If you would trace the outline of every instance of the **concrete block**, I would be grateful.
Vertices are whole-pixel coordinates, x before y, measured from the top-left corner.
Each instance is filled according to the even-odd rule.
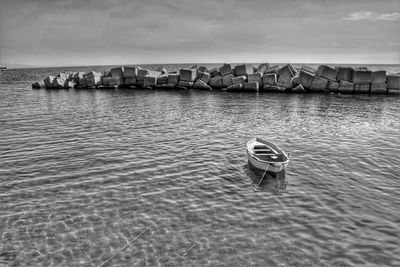
[[[387,85],[388,89],[400,89],[400,74],[394,74],[392,75],[388,75],[387,78]]]
[[[327,87],[328,80],[322,77],[315,76],[312,82],[311,83],[310,87],[308,89],[311,91],[317,92],[321,92],[325,91],[326,85]]]
[[[157,84],[157,76],[151,75],[146,75],[144,78],[144,82],[143,86],[148,87],[146,86],[151,87],[155,87]]]
[[[306,91],[304,87],[300,84],[298,85],[291,90],[292,93],[305,93]]]
[[[278,86],[266,85],[263,86],[263,91],[276,92],[282,92],[286,90],[286,88]]]
[[[209,83],[211,87],[215,88],[219,88],[223,87],[222,78],[221,76],[217,76],[212,78],[211,78]]]
[[[352,82],[355,84],[369,84],[371,83],[372,75],[372,71],[356,70],[353,73]]]
[[[352,82],[353,72],[354,72],[353,68],[349,67],[343,67],[337,66],[334,68],[338,71],[337,78],[335,78],[339,81],[343,81]]]
[[[354,84],[354,93],[358,93],[369,94],[370,92],[370,84]]]
[[[205,72],[204,72],[200,74],[199,79],[205,83],[208,84],[211,78],[211,75],[209,73]]]
[[[257,92],[259,89],[259,83],[257,82],[247,82],[243,84],[243,90],[246,91],[253,91]]]
[[[148,69],[143,69],[139,67],[138,66],[137,75],[137,80],[140,81],[144,81],[145,76],[151,73],[150,72]]]
[[[128,86],[132,86],[136,85],[137,80],[136,77],[132,77],[133,76],[129,77],[125,77],[124,80],[124,85]],[[104,83],[104,77],[103,79],[103,85]]]
[[[266,71],[263,73],[277,73],[278,69],[280,68],[279,65],[275,65],[268,67]]]
[[[262,74],[260,73],[252,73],[254,74],[249,74],[248,77],[248,83],[252,83],[256,82],[260,85],[258,86],[262,86]]]
[[[64,78],[59,77],[55,77],[53,80],[52,88],[64,88],[65,80]]]
[[[288,64],[277,70],[277,72],[279,76],[277,85],[281,87],[290,88],[291,88],[291,78],[295,76],[295,74],[291,66]]]
[[[353,83],[341,80],[340,82],[339,80],[339,85],[338,92],[341,93],[353,93],[354,89],[354,85]]]
[[[168,74],[168,84],[172,84],[177,85],[179,84],[179,74]]]
[[[337,76],[338,72],[337,70],[330,67],[326,65],[320,65],[317,70],[316,74],[317,76],[325,78],[329,80],[336,81]]]
[[[227,91],[235,92],[239,91],[243,91],[243,84],[239,83],[235,84],[234,84],[226,88]]]
[[[387,78],[386,75],[386,70],[383,70],[379,71],[373,71],[371,77],[371,83],[374,84],[379,84],[386,83]]]
[[[51,76],[47,76],[44,80],[43,83],[44,81],[45,88],[52,88],[53,84],[53,79],[54,81],[55,77],[50,75]],[[83,76],[82,77],[83,79]]]
[[[124,81],[123,77],[119,76],[113,76],[115,77],[111,77],[103,78],[103,85],[114,86],[119,86],[124,85]],[[106,82],[107,83],[109,84],[105,84],[105,80],[105,79],[109,81]]]
[[[233,85],[238,84],[242,84],[246,82],[247,78],[247,76],[243,75],[241,76],[233,77],[232,79],[232,83]]]
[[[299,85],[299,80],[300,82],[299,75],[300,74],[296,74],[296,76],[292,77],[291,80],[291,87],[293,88],[298,85]]]
[[[79,83],[78,81],[79,87],[83,87],[83,88],[88,86],[87,83],[87,79],[88,78],[84,77],[80,79],[79,78]]]
[[[38,81],[40,82],[36,82],[32,84],[32,89],[40,89],[45,88],[45,85],[43,81]]]
[[[259,73],[264,74],[265,72],[270,66],[268,63],[264,63],[260,64],[257,68],[257,71],[255,72]]]
[[[86,76],[87,80],[87,86],[89,86],[89,87],[101,85],[101,76],[99,75],[89,75],[87,78]]]
[[[232,68],[230,64],[222,64],[224,65],[220,67],[219,70],[221,76],[223,77],[227,75],[232,74]]]
[[[217,67],[213,67],[215,68],[212,68],[209,72],[211,76],[211,77],[215,77],[220,75]]]
[[[77,86],[74,81],[69,81],[67,79],[64,85],[64,88],[67,89],[71,89],[76,87]]]
[[[166,84],[168,84],[168,74],[163,74],[157,77],[157,85]]]
[[[208,69],[204,66],[200,66],[199,68],[198,66],[198,70],[203,73],[205,73],[203,72],[209,73]]]
[[[301,69],[299,73],[299,84],[301,84],[304,88],[308,88],[310,87],[313,80],[315,76],[314,73],[308,71],[304,69]]]
[[[124,77],[132,77],[136,78],[138,73],[138,67],[134,66],[135,67],[124,67],[123,76]]]
[[[206,83],[199,79],[197,79],[193,84],[193,88],[197,89],[206,90],[212,90],[212,88]]]
[[[262,76],[262,84],[265,85],[277,86],[278,78],[277,79],[278,75],[275,73],[267,73]]]
[[[112,68],[110,71],[111,72],[111,76],[114,77],[122,77],[124,74],[124,67],[121,66],[121,67]]]
[[[59,73],[56,77],[58,77],[64,80],[66,80],[68,77],[69,76],[65,73],[61,73],[63,72]]]
[[[222,83],[224,87],[227,87],[233,85],[233,83],[232,79],[234,76],[233,74],[229,74],[222,77]]]
[[[316,70],[313,68],[309,66],[304,65],[303,64],[300,70],[300,71],[304,71],[310,73],[314,75],[316,74]]]
[[[339,84],[339,82],[329,80],[327,84],[326,89],[327,89],[332,92],[338,92]]]
[[[195,69],[183,68],[181,69],[180,70],[180,81],[187,81],[191,82],[195,81],[197,74],[197,70]]]
[[[371,84],[370,93],[373,94],[387,94],[387,85],[386,83],[382,83],[378,84],[374,83],[376,84]]]
[[[235,66],[234,71],[235,69],[235,75],[238,76],[248,75],[252,73],[253,73],[253,66],[250,64],[243,64]]]
[[[191,88],[193,86],[193,82],[180,80],[178,84],[179,86],[187,88]]]

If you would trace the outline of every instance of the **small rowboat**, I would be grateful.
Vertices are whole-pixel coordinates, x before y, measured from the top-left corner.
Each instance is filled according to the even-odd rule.
[[[248,141],[247,146],[247,154],[249,165],[255,169],[261,171],[265,173],[275,174],[275,175],[285,170],[290,160],[289,156],[281,149],[273,143],[259,138],[255,138]]]

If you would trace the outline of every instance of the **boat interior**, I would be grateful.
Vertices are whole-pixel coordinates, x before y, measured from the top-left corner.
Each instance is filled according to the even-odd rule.
[[[261,160],[271,162],[284,162],[286,159],[285,155],[283,153],[279,153],[274,149],[265,144],[255,144],[253,148],[255,155],[255,156]]]

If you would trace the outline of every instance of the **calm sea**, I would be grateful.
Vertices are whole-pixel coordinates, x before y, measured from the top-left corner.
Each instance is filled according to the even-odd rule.
[[[61,71],[106,70],[110,67],[68,67],[8,71],[1,73],[0,106],[0,266],[98,266],[150,226],[133,244],[127,247],[108,262],[106,266],[400,266],[400,97],[380,95],[280,94],[247,94],[212,91],[80,90],[30,90],[31,83]],[[287,171],[287,190],[277,195],[274,191],[274,181],[270,179],[256,195],[251,190],[257,177],[248,168],[244,143],[257,135],[273,141],[293,155]],[[400,65],[368,67],[400,72]]]

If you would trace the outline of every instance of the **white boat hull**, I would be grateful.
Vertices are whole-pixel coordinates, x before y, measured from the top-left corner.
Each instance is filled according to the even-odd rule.
[[[247,153],[248,161],[251,166],[252,167],[263,172],[278,173],[284,170],[285,170],[288,165],[289,161],[289,158],[284,151],[277,146],[269,142],[268,141],[268,145],[272,148],[272,150],[283,155],[285,156],[283,158],[284,160],[280,162],[278,161],[267,161],[261,160],[259,159],[254,151],[254,146],[258,144],[260,144],[257,139],[251,139],[247,144]]]

